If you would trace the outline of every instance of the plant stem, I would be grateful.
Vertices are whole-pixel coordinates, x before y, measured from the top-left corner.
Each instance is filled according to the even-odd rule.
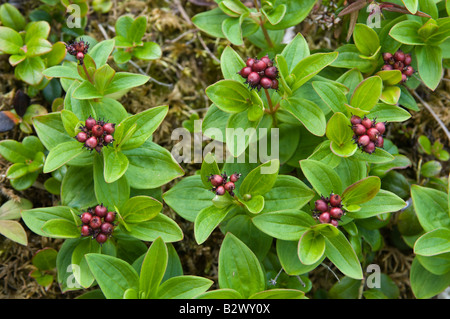
[[[270,112],[272,115],[274,111],[273,110],[273,106],[271,98],[269,93],[267,89],[264,89],[266,97],[267,98],[270,111]]]
[[[263,34],[269,47],[273,49],[274,45],[268,33],[268,32],[264,26],[264,22],[262,18],[259,6],[257,0],[254,0],[254,5],[260,15],[259,17],[260,23],[259,23],[261,27]]]
[[[88,79],[91,84],[94,84],[92,79],[89,74],[85,65],[85,63],[81,64],[83,65],[83,69]]]

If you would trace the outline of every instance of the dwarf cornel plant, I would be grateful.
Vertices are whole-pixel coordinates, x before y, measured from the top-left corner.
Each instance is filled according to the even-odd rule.
[[[220,0],[191,17],[197,38],[208,37],[220,46],[216,75],[202,93],[209,104],[202,118],[196,113],[183,123],[188,137],[201,130],[208,144],[201,162],[184,168],[169,150],[152,137],[164,124],[171,105],[144,105],[142,111],[132,114],[122,100],[130,91],[147,84],[151,75],[131,72],[128,65],[167,58],[156,38],[148,36],[149,16],[126,14],[111,23],[115,36],[102,40],[85,35],[83,29],[89,22],[89,1],[74,1],[82,9],[81,26],[69,32],[66,22],[59,40],[51,42],[53,13],[70,7],[72,2],[46,0],[30,22],[11,4],[0,5],[0,53],[6,55],[17,79],[23,81],[35,95],[51,83],[58,83],[63,91],[50,110],[27,117],[27,136],[19,141],[8,139],[0,142],[0,154],[10,165],[5,176],[17,191],[40,185],[58,199],[49,207],[8,203],[2,206],[3,223],[0,233],[20,243],[27,244],[26,235],[15,219],[20,219],[35,235],[64,240],[58,251],[45,251],[37,256],[33,276],[46,288],[55,280],[63,291],[90,289],[82,298],[138,299],[205,298],[225,299],[384,298],[399,298],[398,288],[388,274],[381,274],[382,286],[377,288],[367,286],[368,270],[385,245],[385,236],[395,225],[395,239],[414,255],[409,276],[411,290],[416,298],[433,298],[450,285],[450,224],[448,178],[439,178],[442,166],[437,160],[417,164],[400,152],[391,129],[411,118],[411,113],[420,111],[415,99],[416,89],[437,90],[450,58],[450,1],[406,1],[394,3],[371,3],[384,15],[377,27],[367,25],[373,13],[364,11],[369,1],[262,0],[258,1]],[[334,22],[348,34],[337,35],[335,48],[311,48],[307,34],[298,33],[288,36],[304,19],[333,1]],[[176,247],[182,241],[192,239],[194,245],[209,245],[220,235],[217,265],[217,280],[187,273]],[[420,138],[421,151],[444,162],[448,156],[441,144]],[[338,279],[325,292],[315,280],[323,267]],[[112,1],[92,1],[93,8],[99,15],[111,11]],[[419,166],[416,180],[407,179],[400,170]],[[192,234],[186,235],[182,224],[192,224]],[[42,263],[48,252],[50,262]]]

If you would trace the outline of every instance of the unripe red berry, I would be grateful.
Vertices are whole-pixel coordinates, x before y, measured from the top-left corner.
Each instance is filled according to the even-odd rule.
[[[340,206],[341,202],[341,197],[337,194],[332,194],[329,201],[331,206],[337,207]]]
[[[366,128],[361,124],[357,124],[353,126],[353,130],[355,134],[359,136],[365,134],[366,132]]]
[[[108,238],[107,235],[103,234],[104,233],[99,233],[96,237],[96,241],[100,244],[102,244],[106,242]]]
[[[384,65],[383,65],[381,69],[384,71],[389,71],[394,69],[392,65],[386,64]]]
[[[378,138],[379,134],[380,135],[379,131],[375,128],[371,128],[367,130],[367,135],[370,139],[371,141],[375,142]]]
[[[264,62],[267,66],[268,67],[272,67],[273,63],[271,59],[268,56],[268,55],[264,56],[260,59],[260,60]]]
[[[370,118],[365,117],[361,120],[363,121],[361,122],[363,126],[367,129],[371,128],[373,124],[372,121],[373,120],[368,119]]]
[[[246,66],[252,68],[253,64],[254,66],[255,61],[256,60],[252,58],[248,58],[246,62]]]
[[[356,115],[352,115],[351,119],[350,120],[351,124],[354,125],[361,124],[361,120],[362,121],[360,117]]]
[[[86,128],[90,130],[97,124],[97,122],[94,118],[90,117],[87,120],[86,118],[85,124]]]
[[[272,86],[272,80],[267,77],[262,77],[260,81],[260,85],[265,89],[270,89]]]
[[[114,228],[113,225],[107,222],[105,222],[101,225],[100,229],[102,233],[106,235],[110,235],[113,231]]]
[[[92,134],[97,137],[101,137],[99,136],[103,135],[103,133],[104,131],[102,126],[100,125],[95,125],[92,129]]]
[[[404,72],[402,73],[405,75],[409,77],[413,75],[414,71],[414,68],[412,66],[408,66]]]
[[[383,54],[383,60],[387,62],[389,60],[393,58],[393,55],[391,53],[387,52]]]
[[[376,142],[376,146],[382,148],[384,144],[384,140],[382,136],[379,136]]]
[[[405,53],[404,55],[403,51],[399,50],[394,54],[394,59],[397,61],[403,62],[405,59]]]
[[[412,59],[410,54],[407,54],[405,55],[404,64],[408,66],[411,64],[412,60]]]
[[[257,72],[253,72],[251,73],[250,73],[247,79],[247,81],[251,86],[255,86],[259,84],[260,80],[261,79],[259,74]]]
[[[241,176],[241,174],[240,174],[235,173],[230,176],[230,181],[234,183],[236,183],[239,179]]]
[[[375,130],[376,128],[381,135],[384,134],[386,127],[385,129],[385,124],[382,122],[377,122],[375,125]]]
[[[267,68],[266,68],[264,72],[265,76],[269,77],[271,79],[275,79],[278,75],[278,69],[276,67],[272,66]]]
[[[408,78],[406,74],[402,74],[402,80],[400,81],[405,82],[409,79]]]
[[[331,217],[336,218],[334,219],[339,219],[343,216],[343,212],[341,208],[337,207],[334,207],[330,209],[330,213]]]
[[[232,182],[231,181],[227,182],[224,186],[225,190],[229,192],[232,192],[235,188],[235,184]]]
[[[100,217],[96,216],[93,216],[89,224],[92,229],[97,229],[101,226],[102,222]]]
[[[97,205],[94,210],[94,211],[97,216],[102,218],[106,216],[107,212],[107,208],[102,204],[102,205]]]
[[[88,213],[90,212],[86,212],[81,215],[81,220],[83,224],[89,224],[89,222],[90,222],[92,218],[92,214]]]
[[[402,71],[404,67],[404,63],[400,61],[396,62],[395,62],[393,66],[393,68],[398,70]]]
[[[319,217],[319,221],[322,223],[329,223],[331,218],[330,219],[330,214],[327,212],[323,212]]]
[[[107,123],[103,125],[103,127],[104,131],[108,134],[113,134],[115,130],[115,124],[111,123]]]
[[[81,228],[81,235],[84,236],[89,236],[91,233],[91,228],[87,225],[83,225]]]
[[[76,58],[79,60],[83,60],[84,58],[84,53],[83,52],[79,52],[76,54]]]
[[[90,138],[86,140],[85,144],[87,148],[93,149],[97,146],[98,142],[96,137],[93,136],[91,137]]]
[[[76,137],[76,139],[80,142],[84,143],[87,140],[88,136],[85,132],[79,132]]]
[[[374,143],[375,142],[370,142],[369,144],[365,146],[364,151],[370,154],[374,152],[376,148],[376,147]]]
[[[242,77],[247,78],[250,73],[252,72],[252,68],[250,67],[244,67],[239,73]]]
[[[337,227],[338,227],[338,221],[336,219],[332,219],[330,223],[334,226]]]
[[[217,187],[215,191],[216,195],[220,195],[220,196],[225,194],[225,190],[224,186],[221,185]]]
[[[327,211],[328,209],[328,205],[325,200],[320,199],[315,201],[315,206],[316,210],[323,212]]]
[[[273,79],[272,82],[272,89],[277,90],[278,90],[279,86],[279,83],[277,79]]]
[[[104,221],[109,223],[113,223],[115,220],[116,213],[114,212],[108,212],[104,218]]]
[[[263,71],[267,68],[267,64],[263,61],[262,60],[258,60],[253,64],[252,69],[255,72],[259,72]]]
[[[212,185],[217,187],[218,186],[223,184],[224,180],[222,176],[217,174],[210,176],[209,179]]]
[[[109,135],[104,136],[104,142],[109,144],[110,143],[114,141],[114,140],[113,136],[108,134]]]
[[[368,135],[363,135],[358,138],[358,145],[362,146],[366,146],[370,143],[370,139]]]

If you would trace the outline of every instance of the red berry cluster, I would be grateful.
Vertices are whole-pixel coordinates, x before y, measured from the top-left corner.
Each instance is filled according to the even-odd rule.
[[[336,227],[338,226],[338,222],[344,214],[344,210],[342,209],[341,198],[338,194],[331,193],[329,197],[320,196],[322,197],[315,201],[315,216],[319,221],[321,223],[329,223]]]
[[[112,233],[115,227],[114,220],[115,222],[116,212],[108,211],[106,207],[102,204],[92,207],[88,208],[86,212],[83,212],[80,216],[82,222],[81,231],[81,236],[92,236],[93,240],[95,238],[98,243],[102,244],[106,242],[108,238]]]
[[[238,72],[242,77],[246,79],[245,83],[246,83],[252,88],[257,88],[259,91],[261,88],[268,89],[273,89],[277,90],[279,85],[278,79],[278,69],[273,65],[273,61],[266,55],[260,59],[252,58],[248,58],[246,62],[246,66]]]
[[[70,44],[65,44],[68,53],[71,55],[75,56],[78,61],[79,61],[82,66],[83,63],[84,55],[87,54],[89,47],[89,42],[84,42],[83,38],[78,41],[72,41],[68,43]]]
[[[224,174],[220,175],[217,174],[209,176],[208,179],[211,183],[213,187],[212,190],[215,194],[221,196],[225,194],[225,192],[227,192],[232,196],[234,196],[235,183],[238,181],[241,176],[241,174],[235,173],[230,176],[228,182],[228,177],[225,172]]]
[[[376,122],[376,120],[371,120],[365,116],[361,119],[359,116],[353,115],[350,120],[354,134],[353,138],[355,142],[361,150],[367,153],[372,154],[376,150],[376,146],[377,147],[383,148],[384,142],[383,135],[386,129],[385,123],[381,122]]]
[[[415,71],[411,65],[412,59],[410,54],[405,54],[403,51],[399,50],[393,54],[387,52],[383,54],[383,59],[385,63],[382,67],[382,70],[398,70],[402,72],[402,82],[407,81],[410,76],[412,76]]]
[[[94,149],[100,153],[103,146],[106,146],[112,143],[114,139],[112,135],[115,130],[115,124],[106,122],[101,120],[96,120],[90,116],[85,122],[85,125],[81,127],[81,131],[74,137],[80,142],[83,143],[86,148],[92,151]]]

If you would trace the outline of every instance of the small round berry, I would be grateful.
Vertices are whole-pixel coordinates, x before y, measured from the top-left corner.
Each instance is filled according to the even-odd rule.
[[[108,134],[109,135],[105,135],[104,138],[104,142],[108,144],[113,142],[114,140],[113,136]]]
[[[373,128],[368,129],[367,131],[367,135],[370,139],[370,140],[374,142],[379,138],[377,137],[381,134],[380,133],[377,129],[372,127]]]
[[[272,66],[267,68],[266,68],[264,72],[265,76],[269,77],[271,79],[275,79],[278,75],[278,69],[276,67]]]
[[[89,138],[88,138],[85,143],[86,147],[90,148],[91,149],[97,148],[96,147],[98,143],[97,138],[93,136]]]
[[[376,128],[381,135],[384,134],[384,133],[386,129],[385,124],[382,122],[377,122],[375,125],[375,130]]]
[[[338,207],[339,207],[341,203],[341,199],[340,195],[336,194],[332,194],[330,197],[330,201],[329,201],[331,206]]]
[[[403,62],[405,59],[405,53],[404,55],[403,51],[399,50],[394,54],[394,59],[397,61]]]
[[[356,115],[352,115],[351,119],[350,120],[351,124],[354,125],[361,124],[361,120],[362,121],[360,117]]]
[[[404,67],[404,63],[400,61],[398,61],[394,63],[393,67],[394,69],[402,71]]]
[[[366,127],[361,124],[357,124],[353,126],[353,130],[356,135],[360,136],[366,133]]]
[[[79,132],[76,137],[76,138],[79,142],[83,143],[88,139],[88,135],[84,132]]]
[[[387,62],[389,60],[393,58],[393,55],[391,53],[387,52],[385,53],[383,53],[383,60]]]
[[[363,147],[368,145],[370,143],[370,139],[368,135],[363,135],[358,138],[358,144],[359,146],[363,146]]]
[[[96,241],[100,244],[102,244],[106,242],[108,238],[107,235],[103,234],[104,233],[99,233],[96,237]]]
[[[242,77],[247,78],[250,73],[252,72],[252,68],[250,67],[243,67],[245,68],[241,69],[239,73]]]
[[[387,71],[394,70],[393,66],[388,64],[384,64],[386,65],[383,65],[381,69],[384,71]]]
[[[114,212],[108,212],[104,218],[104,221],[109,223],[113,223],[115,221],[116,213]]]
[[[79,60],[83,60],[84,58],[84,53],[83,52],[79,52],[76,54],[76,58]]]
[[[270,89],[272,86],[272,80],[267,77],[262,77],[260,81],[260,85],[265,89]]]
[[[89,236],[91,233],[91,228],[87,225],[83,225],[81,228],[81,235],[84,236]]]
[[[225,194],[225,190],[224,186],[220,185],[222,186],[218,186],[215,190],[216,195],[219,195],[220,196]]]
[[[97,229],[101,226],[102,222],[100,217],[96,216],[93,216],[89,224],[92,229]]]
[[[82,214],[81,215],[81,220],[83,224],[89,224],[89,222],[90,222],[92,218],[92,214],[88,213],[90,212],[86,212]]]
[[[107,123],[103,125],[103,130],[108,134],[113,134],[115,130],[115,124],[111,123]]]
[[[107,222],[105,222],[101,225],[100,229],[102,233],[106,235],[110,235],[113,231],[114,228],[113,225]]]
[[[334,207],[330,209],[330,214],[332,218],[339,219],[343,216],[343,212],[341,208],[337,207]]]
[[[230,181],[234,183],[236,183],[239,179],[241,176],[241,174],[235,173],[230,176]]]
[[[246,66],[252,68],[255,62],[255,59],[251,58],[248,58],[246,62]]]
[[[324,212],[328,210],[328,206],[327,202],[321,199],[315,201],[315,206],[316,210],[323,212]]]
[[[404,72],[402,73],[405,75],[409,77],[413,75],[414,71],[414,68],[412,66],[408,66]]]
[[[97,121],[93,118],[90,115],[90,117],[86,119],[85,124],[86,128],[90,130],[97,124]]]
[[[264,61],[260,60],[258,60],[253,64],[252,69],[254,72],[260,72],[264,71],[267,67],[267,65]]]
[[[334,226],[337,227],[338,227],[338,221],[336,219],[332,219],[330,223]]]
[[[375,144],[377,145],[375,146],[382,148],[384,144],[384,140],[382,136],[379,136]]]
[[[407,54],[405,55],[404,64],[408,66],[411,64],[412,60],[412,58],[410,54]]]
[[[319,221],[322,223],[329,223],[331,218],[330,219],[330,214],[327,212],[323,212],[319,217]]]
[[[229,192],[232,192],[235,188],[235,184],[232,182],[231,181],[227,182],[224,186],[225,190]]]
[[[97,205],[94,210],[94,211],[96,215],[97,216],[102,218],[106,216],[107,212],[107,208],[101,204],[102,205]]]
[[[402,80],[400,81],[405,82],[409,79],[408,78],[406,74],[402,74]]]
[[[209,177],[209,180],[213,186],[217,186],[216,187],[223,184],[224,180],[224,178],[220,175],[216,174]]]
[[[268,56],[268,55],[264,56],[260,59],[260,60],[264,62],[267,66],[267,67],[271,67],[273,66],[273,62]]]
[[[367,129],[371,128],[373,124],[372,120],[368,119],[370,118],[364,117],[362,120],[361,124]]]
[[[370,154],[371,154],[375,151],[376,147],[374,142],[370,142],[369,144],[365,146],[364,151]]]
[[[272,82],[272,89],[277,90],[278,90],[279,86],[279,83],[277,79],[273,79]]]
[[[247,79],[247,81],[251,86],[255,86],[259,84],[260,80],[261,79],[259,74],[257,72],[253,72],[251,73],[250,73]]]
[[[101,137],[99,136],[103,135],[104,130],[102,126],[100,125],[95,125],[92,129],[92,134],[97,137]]]

